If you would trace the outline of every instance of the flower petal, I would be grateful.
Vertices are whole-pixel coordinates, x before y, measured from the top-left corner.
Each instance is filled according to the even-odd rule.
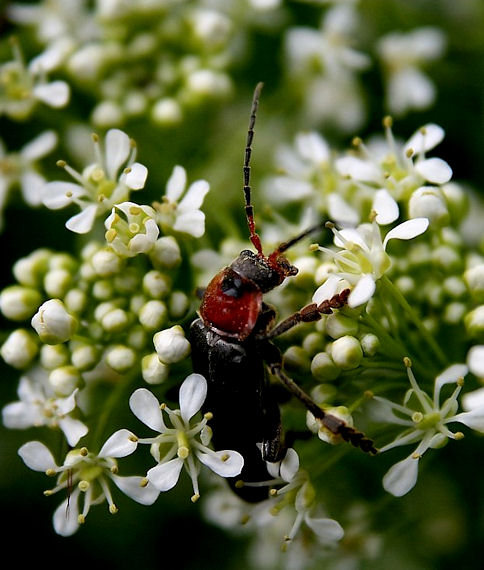
[[[160,464],[154,467],[147,472],[147,479],[160,491],[167,491],[174,487],[178,481],[181,470],[183,466],[183,460],[179,458],[175,458],[165,463]]]
[[[87,233],[91,230],[95,220],[97,212],[97,206],[94,204],[88,206],[84,209],[77,215],[73,216],[67,221],[65,225],[67,229],[74,232],[79,234],[83,234]]]
[[[185,169],[181,166],[177,165],[174,168],[166,186],[166,198],[171,202],[176,202],[180,197],[185,189],[186,183],[187,178]]]
[[[111,129],[106,133],[105,144],[105,158],[107,174],[110,180],[115,180],[120,167],[127,161],[131,148],[130,140],[127,134],[119,129]]]
[[[484,407],[484,386],[473,391],[463,395],[461,400],[463,409],[467,411],[471,411],[476,408],[480,407]]]
[[[395,200],[386,189],[380,189],[375,193],[372,208],[377,214],[375,219],[378,224],[383,225],[389,224],[395,221],[399,215],[399,208],[397,203]]]
[[[336,294],[339,283],[343,280],[339,276],[334,274],[330,274],[326,280],[315,292],[312,297],[312,301],[318,305],[324,301],[330,299]]]
[[[379,182],[382,176],[378,167],[371,162],[356,157],[346,156],[336,160],[335,165],[337,171],[342,175],[364,182]]]
[[[119,489],[130,498],[143,505],[150,505],[155,502],[159,495],[159,490],[155,488],[152,484],[143,485],[142,483],[144,479],[143,477],[135,476],[131,476],[123,477],[112,474],[111,478]]]
[[[452,170],[448,163],[439,158],[432,158],[421,161],[415,164],[415,170],[426,180],[432,183],[439,184],[443,184],[449,181],[452,176]]]
[[[201,374],[193,373],[188,376],[182,384],[179,391],[179,398],[181,415],[183,420],[188,423],[190,420],[200,409],[205,400],[207,393],[207,384],[206,380]]]
[[[59,181],[53,181],[44,185],[42,192],[42,202],[47,208],[55,210],[63,208],[72,203],[73,199],[86,195],[86,190],[80,185],[74,183]]]
[[[209,453],[197,453],[198,460],[222,477],[233,477],[239,475],[244,465],[244,460],[241,454],[235,451],[229,450],[224,450]]]
[[[28,161],[34,161],[40,159],[53,150],[57,143],[58,139],[57,134],[52,130],[46,130],[22,147],[21,154],[22,158]]]
[[[125,183],[128,187],[133,190],[138,190],[143,188],[145,184],[148,173],[148,169],[143,165],[137,162],[130,165],[130,171],[126,175]]]
[[[132,411],[140,421],[155,431],[161,433],[166,432],[166,427],[163,420],[159,402],[152,392],[144,388],[139,388],[130,396],[129,404]]]
[[[43,189],[44,189],[46,182],[44,177],[38,173],[32,170],[26,170],[21,175],[20,182],[23,198],[28,205],[36,207],[42,204]]]
[[[198,210],[202,204],[204,199],[210,188],[208,182],[204,180],[199,180],[191,184],[183,198],[178,205],[177,211],[181,214],[189,212],[189,211]]]
[[[67,416],[58,420],[60,429],[63,431],[69,445],[73,447],[78,443],[81,438],[85,436],[88,432],[88,427],[81,421]]]
[[[110,457],[115,458],[124,457],[131,454],[136,450],[137,446],[136,436],[130,431],[126,429],[120,429],[112,434],[106,441],[99,452],[99,457]]]
[[[327,518],[312,518],[306,515],[305,520],[307,524],[321,539],[332,542],[340,540],[344,535],[344,531],[341,525],[335,520]]]
[[[2,420],[5,427],[9,429],[25,429],[37,425],[42,425],[45,419],[42,414],[39,408],[34,405],[21,401],[6,404],[2,410]]]
[[[479,378],[484,378],[484,345],[473,345],[470,349],[467,355],[467,363],[470,370],[473,374]]]
[[[291,481],[299,470],[299,457],[296,451],[292,448],[287,448],[286,454],[284,458],[281,462],[280,469],[280,474],[282,478],[287,482]]]
[[[406,143],[404,149],[405,153],[411,149],[416,155],[430,150],[439,144],[443,140],[445,133],[443,129],[439,125],[433,124],[428,124],[419,129]]]
[[[456,421],[461,423],[474,430],[484,433],[484,405],[476,407],[470,411],[461,413],[453,417],[450,421]]]
[[[203,236],[205,229],[205,216],[203,212],[199,210],[194,210],[183,213],[177,217],[172,229],[180,232],[187,233],[197,238]]]
[[[440,393],[442,386],[449,383],[453,383],[457,382],[458,378],[462,378],[466,376],[469,370],[467,366],[463,364],[456,364],[451,366],[444,370],[441,374],[436,377],[435,382],[435,397],[437,397]]]
[[[359,213],[353,208],[337,193],[330,193],[327,197],[328,204],[327,205],[328,213],[331,219],[340,224],[353,226],[358,224],[359,220]]]
[[[319,133],[315,132],[309,132],[305,133],[300,133],[295,136],[295,146],[300,156],[306,160],[316,164],[328,161],[330,157],[330,153],[329,146]]]
[[[410,456],[392,466],[383,478],[383,486],[386,491],[397,497],[401,497],[410,491],[415,486],[418,475],[418,467],[419,459],[414,457],[412,454]]]
[[[18,453],[26,465],[32,470],[44,472],[50,469],[54,469],[57,467],[53,457],[50,451],[43,443],[36,441],[32,441],[26,443],[19,448]]]
[[[376,287],[375,282],[373,276],[369,274],[365,274],[360,278],[348,297],[348,306],[352,308],[359,306],[365,303],[372,297]]]
[[[412,239],[425,232],[429,224],[429,220],[426,218],[413,218],[400,224],[388,232],[385,237],[383,244],[383,248],[385,249],[387,244],[390,239],[396,239],[407,240]]]
[[[35,97],[51,107],[58,108],[65,106],[69,100],[70,92],[70,88],[66,82],[58,80],[50,83],[35,86],[33,90]]]
[[[53,518],[53,524],[55,532],[61,536],[67,537],[73,535],[78,530],[79,526],[78,518],[79,514],[78,505],[78,499],[80,492],[77,488],[72,493],[69,498],[64,500],[58,507],[54,513]]]

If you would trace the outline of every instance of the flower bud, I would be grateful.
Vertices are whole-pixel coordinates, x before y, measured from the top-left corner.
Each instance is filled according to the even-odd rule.
[[[317,332],[311,332],[304,338],[303,343],[303,347],[309,355],[314,355],[319,352],[323,350],[324,346],[323,336]]]
[[[81,371],[85,371],[90,370],[96,366],[99,361],[99,353],[98,349],[94,346],[90,344],[79,343],[72,349],[71,358],[71,362],[77,369]]]
[[[340,313],[333,313],[328,316],[326,320],[326,331],[328,335],[335,339],[339,338],[343,336],[348,335],[354,336],[358,331],[358,322],[354,319],[350,317],[343,315]]]
[[[100,301],[105,301],[112,298],[114,295],[114,287],[112,281],[107,279],[101,279],[94,282],[92,289],[92,296],[96,299]]]
[[[56,395],[66,397],[70,395],[76,388],[80,387],[81,381],[81,376],[78,370],[73,366],[68,365],[57,368],[51,371],[49,375],[49,382],[53,389]]]
[[[170,367],[159,360],[157,353],[153,353],[143,357],[141,364],[142,374],[144,380],[150,384],[160,384],[166,380],[170,371]]]
[[[330,355],[326,352],[319,352],[313,357],[311,364],[311,373],[318,381],[322,382],[331,381],[335,379],[341,372],[340,368],[336,366]]]
[[[462,323],[467,307],[464,303],[455,301],[446,304],[444,309],[443,318],[444,322],[449,324],[456,325]]]
[[[40,292],[33,288],[15,285],[5,288],[0,294],[0,309],[5,316],[11,320],[20,321],[30,318],[38,307],[42,300]]]
[[[82,313],[85,309],[87,305],[87,296],[85,292],[80,289],[75,288],[69,290],[64,298],[64,303],[67,309],[71,313],[78,314]]]
[[[476,308],[467,314],[464,319],[464,323],[468,334],[473,337],[476,336],[482,336],[484,332],[484,305],[481,305]]]
[[[146,348],[147,344],[147,332],[141,325],[137,325],[129,328],[129,333],[126,338],[126,344],[134,349],[139,351]]]
[[[441,186],[441,189],[446,201],[451,217],[453,224],[456,228],[467,214],[469,209],[469,200],[467,192],[458,184],[453,182],[449,182]]]
[[[117,255],[111,248],[103,248],[94,254],[91,259],[92,266],[97,275],[104,277],[108,277],[117,274],[121,270],[123,263],[122,258]]]
[[[170,278],[159,271],[155,270],[147,272],[143,279],[143,291],[150,296],[155,299],[159,299],[164,297],[170,292],[171,282]]]
[[[40,356],[40,361],[43,367],[47,370],[52,370],[69,364],[70,360],[70,354],[67,346],[63,344],[49,345],[46,344],[41,347]]]
[[[298,370],[302,372],[308,372],[310,368],[309,356],[303,348],[299,346],[290,346],[284,353],[283,357],[284,359],[284,366],[289,370]]]
[[[167,319],[167,309],[165,303],[159,300],[150,300],[141,307],[138,314],[139,321],[146,330],[159,330],[166,321]]]
[[[51,253],[46,249],[39,249],[32,252],[31,254],[16,261],[13,267],[13,274],[17,281],[22,285],[36,288],[42,284],[44,274],[47,269],[48,260]]]
[[[45,290],[50,297],[54,297],[60,298],[64,297],[72,282],[72,275],[65,269],[59,268],[57,269],[53,269],[47,272],[45,276],[43,285]]]
[[[114,333],[119,332],[125,330],[129,322],[129,318],[127,312],[120,308],[114,308],[114,309],[107,311],[103,316],[100,322],[105,331],[110,333]]]
[[[484,301],[484,264],[478,264],[466,270],[464,274],[464,279],[468,286],[470,290],[472,295],[480,302]]]
[[[374,333],[368,333],[363,335],[360,339],[360,343],[362,347],[363,351],[366,356],[374,356],[377,352],[380,346],[380,340]]]
[[[445,200],[441,190],[437,187],[431,186],[422,186],[413,192],[409,200],[409,214],[410,218],[417,218],[424,217],[430,219],[430,224],[439,226],[448,224],[449,220],[449,214]]]
[[[11,366],[18,369],[26,368],[30,364],[37,354],[38,350],[38,345],[34,335],[30,332],[24,329],[17,329],[12,332],[0,348],[0,353],[5,362]]]
[[[173,268],[179,265],[181,261],[181,252],[178,243],[174,237],[170,236],[163,236],[156,241],[150,253],[150,258],[153,264],[157,267],[169,269]]]
[[[168,308],[171,320],[175,320],[183,318],[186,314],[189,308],[190,304],[189,300],[187,296],[184,292],[180,291],[174,291],[170,296],[168,302]]]
[[[151,116],[154,122],[162,126],[173,126],[179,124],[183,116],[182,110],[179,104],[175,99],[166,97],[158,100],[153,106],[151,112]]]
[[[185,358],[190,354],[191,348],[189,341],[185,337],[185,333],[180,325],[176,325],[172,327],[159,332],[154,335],[153,340],[156,351],[161,362],[168,364],[179,362]]]
[[[42,341],[47,344],[60,344],[70,339],[74,334],[78,324],[76,319],[67,312],[63,303],[58,299],[50,299],[41,305],[38,311],[32,318],[31,323]]]
[[[467,355],[467,364],[470,370],[477,378],[482,379],[484,378],[484,345],[473,345],[470,349]]]
[[[105,100],[97,104],[91,115],[91,120],[94,125],[100,128],[107,128],[121,125],[124,122],[125,118],[122,108],[118,104],[113,101]]]
[[[336,365],[345,370],[356,368],[360,363],[363,357],[363,351],[360,342],[355,337],[347,335],[339,338],[334,341],[331,346],[331,356]]]
[[[108,350],[105,356],[106,363],[114,370],[120,373],[126,372],[133,367],[136,361],[136,355],[135,351],[128,347],[123,345],[117,345],[108,349]]]

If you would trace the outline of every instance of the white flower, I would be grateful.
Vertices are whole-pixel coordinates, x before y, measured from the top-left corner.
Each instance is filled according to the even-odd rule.
[[[423,233],[429,225],[428,218],[415,218],[404,222],[396,226],[387,233],[382,241],[380,228],[376,222],[361,225],[357,228],[348,228],[338,231],[333,227],[335,245],[341,249],[336,252],[322,247],[318,248],[332,257],[337,269],[316,291],[313,296],[313,302],[319,304],[323,301],[332,297],[336,292],[341,281],[346,280],[353,288],[348,299],[348,305],[353,308],[365,303],[371,298],[375,290],[377,280],[384,275],[391,265],[391,260],[386,251],[386,246],[391,239],[409,240]]]
[[[84,423],[71,416],[76,408],[76,397],[78,390],[76,389],[67,397],[56,397],[43,371],[34,370],[27,376],[22,376],[19,383],[18,390],[19,401],[8,404],[2,410],[3,424],[10,429],[25,429],[31,427],[47,426],[53,429],[61,429],[65,436],[70,446],[75,446],[82,437],[87,434],[88,428]]]
[[[137,446],[137,437],[124,428],[110,435],[98,454],[90,453],[86,447],[73,449],[67,453],[63,465],[58,466],[49,450],[44,444],[37,441],[28,442],[19,449],[19,454],[28,467],[37,471],[42,471],[51,476],[58,474],[57,485],[44,493],[50,495],[62,490],[67,490],[68,496],[54,512],[53,523],[56,533],[63,536],[70,536],[76,532],[80,524],[84,523],[91,506],[107,500],[110,514],[115,514],[118,510],[111,495],[110,484],[111,480],[125,494],[139,503],[149,505],[154,503],[160,493],[151,485],[147,484],[142,477],[136,476],[123,477],[117,475],[118,469],[116,458],[124,457],[134,452]]]
[[[284,538],[285,546],[294,539],[303,523],[307,525],[318,537],[323,544],[332,544],[339,540],[343,537],[344,532],[341,526],[337,521],[327,518],[322,518],[314,516],[317,510],[315,491],[308,478],[307,473],[299,469],[299,457],[294,449],[289,448],[283,460],[277,464],[267,463],[269,472],[275,477],[280,476],[280,481],[286,483],[274,493],[276,497],[283,498],[270,510],[275,515],[288,504],[293,506],[297,513],[293,525]]]
[[[158,222],[163,229],[170,228],[178,232],[187,233],[195,237],[200,237],[204,234],[205,228],[205,215],[200,209],[206,194],[209,190],[209,185],[207,181],[201,180],[193,182],[185,192],[187,180],[186,172],[184,168],[180,166],[175,166],[166,186],[166,192],[162,199],[162,204],[156,204],[158,216]],[[184,197],[180,200],[183,193]]]
[[[51,82],[47,81],[48,64],[49,58],[43,58],[39,56],[33,60],[26,67],[18,42],[14,41],[12,45],[14,58],[0,66],[0,84],[2,88],[0,94],[0,115],[5,114],[16,120],[22,120],[28,117],[38,103],[41,102],[51,107],[60,108],[66,105],[70,96],[70,90],[67,82],[56,80]]]
[[[83,234],[91,231],[95,218],[111,210],[114,205],[120,204],[128,199],[132,190],[139,190],[144,187],[147,176],[147,167],[135,161],[136,151],[135,143],[129,139],[128,135],[119,129],[111,129],[106,133],[104,149],[102,149],[97,135],[93,135],[94,148],[96,155],[96,161],[85,168],[81,175],[63,161],[58,162],[74,179],[76,183],[60,181],[49,182],[44,186],[42,203],[47,207],[54,210],[63,208],[73,203],[81,207],[81,212],[70,218],[65,226],[72,231]]]
[[[243,458],[238,452],[229,450],[213,451],[208,447],[211,437],[211,431],[207,424],[210,414],[206,414],[201,421],[194,422],[193,418],[199,411],[205,400],[207,392],[207,384],[205,378],[198,374],[190,374],[180,387],[180,410],[171,410],[165,405],[161,406],[155,396],[149,391],[142,388],[135,391],[130,398],[130,406],[134,414],[144,423],[160,435],[154,437],[139,439],[140,443],[151,444],[151,452],[158,464],[147,472],[147,480],[160,491],[166,491],[174,487],[178,481],[181,470],[184,466],[192,480],[193,490],[192,502],[199,498],[198,475],[201,463],[222,477],[234,477],[241,472],[243,465]],[[168,427],[165,423],[162,412],[166,413],[173,427]]]
[[[435,88],[433,82],[420,70],[425,64],[438,58],[442,55],[445,44],[445,36],[441,30],[433,27],[426,27],[416,29],[406,33],[393,32],[384,36],[378,43],[377,49],[387,74],[387,81],[386,104],[391,113],[402,115],[413,109],[425,109],[435,101]]]
[[[137,204],[128,201],[113,206],[111,213],[105,222],[106,232],[105,236],[108,243],[118,254],[124,257],[131,257],[141,253],[148,253],[154,246],[159,234],[159,229],[155,220],[155,212],[151,207]]]
[[[426,153],[431,150],[443,140],[445,133],[441,127],[430,123],[419,128],[403,145],[396,142],[392,132],[392,119],[386,118],[384,122],[386,141],[376,140],[367,144],[359,141],[360,155],[349,154],[335,160],[335,168],[341,176],[357,181],[360,186],[379,190],[384,188],[397,200],[408,199],[413,191],[427,183],[434,185],[440,185],[448,182],[452,176],[452,171],[449,165],[444,160],[435,157],[427,158]]]
[[[417,481],[419,460],[429,448],[439,448],[446,444],[449,439],[462,439],[462,432],[452,432],[447,426],[455,421],[484,434],[484,403],[481,398],[470,411],[458,413],[458,398],[464,382],[463,378],[468,372],[467,366],[462,364],[452,365],[435,378],[433,396],[431,397],[419,387],[411,369],[410,359],[404,359],[411,387],[407,392],[402,406],[384,398],[373,396],[382,408],[378,412],[380,418],[404,427],[404,431],[398,435],[394,441],[380,448],[381,453],[399,446],[418,443],[414,452],[405,459],[393,465],[383,478],[383,487],[394,496],[403,496],[413,488]],[[440,398],[441,389],[445,384],[458,384],[451,396],[441,403]]]
[[[1,140],[0,141],[0,212],[2,212],[8,197],[8,192],[15,186],[20,186],[23,197],[26,203],[32,206],[37,206],[41,204],[41,192],[42,188],[45,183],[45,178],[38,172],[36,163],[46,155],[51,152],[57,143],[57,136],[54,131],[49,130],[43,132],[21,148],[18,152],[7,152]],[[0,217],[0,228],[3,221]]]
[[[68,313],[62,301],[58,299],[50,299],[42,304],[39,308],[37,313],[32,317],[31,322],[32,326],[38,334],[41,341],[47,344],[59,344],[71,339],[78,325],[76,318]]]

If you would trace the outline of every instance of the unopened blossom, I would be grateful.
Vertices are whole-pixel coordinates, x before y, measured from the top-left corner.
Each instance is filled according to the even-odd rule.
[[[54,512],[53,523],[56,533],[63,536],[70,536],[78,530],[80,524],[84,523],[91,506],[96,505],[106,500],[111,514],[117,513],[118,509],[113,500],[110,486],[113,482],[122,492],[140,504],[149,505],[154,503],[160,493],[151,485],[142,484],[144,478],[137,476],[118,476],[117,458],[124,457],[134,452],[137,446],[136,436],[127,430],[123,429],[112,434],[97,454],[89,451],[86,447],[77,448],[68,452],[62,465],[57,465],[49,449],[40,441],[31,441],[20,447],[19,454],[27,466],[36,471],[42,471],[51,476],[57,476],[57,483],[54,488],[47,490],[44,494],[49,496],[60,491],[67,491],[68,495]]]
[[[87,434],[88,428],[84,423],[75,417],[77,389],[66,397],[57,397],[44,372],[40,369],[34,369],[20,378],[17,392],[20,400],[6,405],[1,412],[4,425],[10,429],[26,429],[30,427],[46,426],[52,429],[60,429],[64,434],[69,445],[74,447],[82,437]]]
[[[11,332],[0,348],[0,354],[7,364],[16,368],[21,369],[26,367],[30,364],[37,354],[39,349],[38,344],[38,340],[33,332],[23,329],[17,329]]]
[[[173,327],[157,332],[153,338],[154,345],[160,361],[166,364],[170,364],[178,362],[187,357],[190,353],[191,347],[188,339],[186,339],[184,331],[180,325],[174,325]]]
[[[386,104],[390,112],[396,115],[402,115],[411,110],[416,109],[420,110],[428,107],[434,102],[436,94],[434,83],[422,70],[426,64],[439,58],[443,53],[445,45],[445,35],[440,29],[432,27],[424,27],[415,29],[405,33],[397,32],[392,32],[379,39],[377,50],[387,75],[386,94]]]
[[[92,135],[96,159],[95,162],[85,167],[82,173],[76,171],[64,161],[58,161],[58,165],[65,169],[76,182],[55,181],[47,183],[43,190],[43,204],[51,209],[58,210],[75,203],[82,211],[71,217],[66,223],[66,227],[74,232],[83,234],[90,231],[96,218],[111,210],[113,206],[127,201],[132,190],[139,190],[144,187],[147,176],[147,167],[135,161],[136,153],[136,145],[124,132],[118,129],[110,129],[107,134],[102,148],[98,135]]]
[[[78,326],[76,318],[69,313],[61,300],[57,299],[50,299],[42,304],[39,308],[36,314],[32,317],[31,324],[38,334],[41,341],[47,344],[59,344],[71,339]]]
[[[146,480],[160,491],[167,491],[177,484],[183,466],[188,473],[192,482],[193,490],[192,502],[200,497],[198,478],[201,463],[222,477],[234,477],[240,473],[244,462],[243,458],[238,452],[230,450],[214,451],[208,447],[211,437],[211,429],[206,425],[212,414],[206,414],[199,422],[193,418],[200,410],[205,400],[207,392],[207,382],[203,376],[193,373],[188,376],[180,387],[180,409],[172,410],[164,404],[160,408],[160,403],[151,392],[143,388],[136,390],[130,398],[130,408],[143,423],[160,434],[154,437],[139,439],[139,443],[151,444],[151,453],[158,464],[147,471]],[[165,424],[164,411],[172,427]]]
[[[64,107],[68,102],[70,95],[70,90],[67,82],[59,80],[48,81],[47,74],[50,70],[47,64],[47,59],[36,58],[26,65],[18,42],[14,39],[12,43],[13,53],[13,59],[0,65],[0,116],[4,114],[16,120],[24,120],[31,114],[36,105],[40,102],[54,108]]]
[[[415,218],[401,223],[388,231],[382,241],[381,229],[375,220],[372,224],[363,224],[355,228],[348,228],[338,231],[333,225],[331,229],[335,235],[334,243],[339,249],[335,251],[322,247],[318,248],[331,257],[337,269],[335,273],[329,275],[328,279],[317,289],[313,296],[313,302],[319,304],[323,301],[332,297],[336,292],[341,282],[349,283],[353,288],[348,299],[348,306],[355,307],[362,305],[372,297],[376,287],[376,281],[382,277],[391,267],[391,260],[386,251],[387,244],[391,239],[410,240],[423,233],[429,225],[428,218]]]
[[[209,185],[207,181],[203,180],[198,180],[194,182],[186,189],[187,177],[185,169],[181,166],[175,166],[166,186],[166,191],[161,203],[156,203],[155,207],[157,211],[157,221],[162,229],[173,230],[177,232],[187,233],[195,237],[200,237],[204,234],[205,228],[205,215],[200,209],[204,199],[209,189]]]
[[[413,488],[417,481],[419,461],[428,449],[443,447],[449,439],[459,440],[464,437],[464,433],[451,431],[448,426],[455,421],[484,434],[484,403],[481,399],[477,405],[468,411],[457,413],[459,405],[458,399],[464,383],[463,377],[468,373],[468,366],[461,364],[452,365],[435,378],[433,394],[429,395],[420,388],[412,371],[410,359],[404,359],[411,387],[407,392],[402,404],[397,404],[385,398],[374,396],[380,407],[377,411],[379,419],[402,426],[403,430],[392,442],[380,448],[380,453],[404,445],[417,444],[415,450],[405,459],[394,464],[383,478],[383,487],[390,493],[396,496],[403,496]],[[441,389],[448,384],[456,384],[455,390],[441,403]]]
[[[122,257],[131,257],[141,253],[148,253],[154,246],[159,234],[159,229],[155,220],[155,211],[149,206],[136,204],[132,202],[124,202],[114,206],[111,213],[105,221],[106,232],[105,236],[108,244]]]

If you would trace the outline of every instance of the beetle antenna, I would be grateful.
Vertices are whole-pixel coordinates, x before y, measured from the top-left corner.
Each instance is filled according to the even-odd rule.
[[[275,249],[273,253],[270,254],[269,259],[273,259],[278,257],[282,253],[297,243],[308,235],[322,228],[322,224],[318,223],[313,226],[308,228],[299,234],[288,241],[282,243]]]
[[[260,82],[256,86],[254,92],[246,142],[245,154],[243,170],[243,186],[245,201],[245,209],[246,217],[250,233],[250,239],[259,254],[263,255],[261,242],[259,236],[255,230],[255,223],[253,209],[251,202],[250,171],[251,171],[250,163],[252,148],[252,143],[254,135],[254,128],[259,101],[261,91],[264,83]]]

